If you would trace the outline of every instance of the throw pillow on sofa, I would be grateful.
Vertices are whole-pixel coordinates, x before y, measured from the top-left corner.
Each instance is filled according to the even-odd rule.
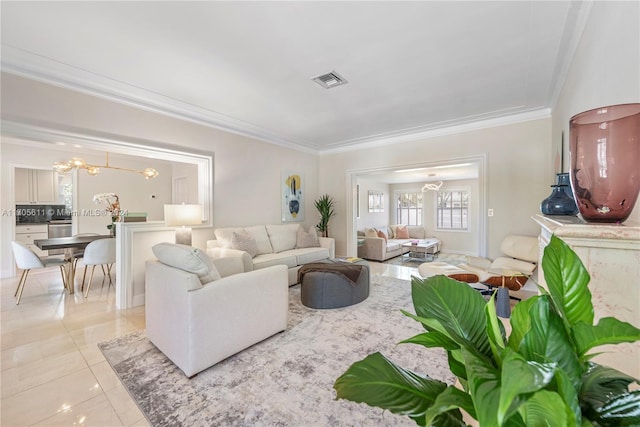
[[[410,237],[409,232],[406,225],[401,225],[403,226],[397,226],[395,229],[395,238],[398,239],[409,239]]]
[[[201,285],[220,279],[221,277],[212,260],[203,250],[189,246],[164,242],[153,246],[152,250],[157,259],[162,263],[197,275],[200,281]],[[188,289],[194,290],[199,288]]]
[[[247,252],[253,259],[258,253],[258,248],[256,240],[246,231],[243,230],[242,232],[233,232],[231,240],[231,248]]]
[[[381,230],[377,230],[377,237],[383,238],[385,241],[386,243],[388,240],[387,235]]]
[[[378,237],[377,232],[378,231],[374,228],[370,228],[366,227],[365,230],[365,237]]]
[[[300,226],[297,233],[297,237],[296,248],[320,247],[319,239],[315,230],[313,226],[310,227],[308,232],[304,230],[303,226]]]
[[[233,232],[245,232],[255,239],[258,249],[257,254],[265,254],[274,252],[269,239],[265,225],[256,225],[258,226],[227,228],[219,228],[214,231],[216,238],[220,243],[222,247],[228,248],[232,248],[232,241]]]

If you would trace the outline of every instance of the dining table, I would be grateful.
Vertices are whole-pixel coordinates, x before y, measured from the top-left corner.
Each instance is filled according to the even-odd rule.
[[[42,250],[64,249],[64,256],[67,263],[65,274],[65,286],[68,290],[70,294],[74,294],[75,264],[73,259],[75,251],[85,249],[88,244],[96,240],[115,237],[108,235],[85,235],[81,236],[62,237],[33,240],[35,245]]]

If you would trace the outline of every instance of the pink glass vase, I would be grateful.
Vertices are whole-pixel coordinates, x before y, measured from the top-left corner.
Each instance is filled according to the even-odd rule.
[[[571,169],[570,176],[573,193],[581,215],[587,222],[605,222],[612,223],[625,221],[631,213],[640,192],[640,103],[609,106],[587,111],[573,116],[570,121],[570,153]]]

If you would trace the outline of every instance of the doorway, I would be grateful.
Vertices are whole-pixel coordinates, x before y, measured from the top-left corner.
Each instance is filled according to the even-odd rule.
[[[487,222],[485,213],[487,204],[486,155],[465,157],[436,162],[428,162],[406,165],[398,165],[391,167],[351,170],[347,170],[347,212],[349,220],[347,222],[347,254],[357,254],[357,239],[358,223],[362,224],[363,208],[367,208],[362,199],[367,197],[367,190],[359,183],[365,180],[382,182],[389,181],[384,185],[389,185],[389,189],[404,187],[416,188],[419,184],[443,182],[443,186],[465,178],[476,182],[475,189],[472,195],[475,205],[473,218],[469,217],[469,223],[475,234],[473,247],[469,251],[469,255],[486,256],[488,250],[487,245]],[[426,225],[428,234],[435,234],[442,239],[442,235],[451,236],[455,239],[465,239],[464,233],[453,231],[448,233],[441,230],[435,230],[434,226]],[[390,224],[395,215],[389,211],[384,218],[385,224]],[[474,170],[475,177],[459,174],[463,170]],[[393,194],[389,194],[387,200],[393,200]],[[444,237],[443,242],[446,249],[446,241],[448,237]],[[411,179],[413,184],[409,184]],[[404,173],[405,177],[401,178]]]

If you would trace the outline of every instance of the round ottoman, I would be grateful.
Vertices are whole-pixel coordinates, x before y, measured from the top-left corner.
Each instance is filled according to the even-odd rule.
[[[325,309],[338,308],[352,305],[363,301],[369,296],[369,278],[370,276],[368,262],[362,260],[355,263],[343,263],[347,265],[357,264],[362,266],[362,272],[355,283],[350,280],[346,277],[333,271],[311,271],[304,274],[300,283],[301,287],[301,300],[302,304],[308,307],[318,309]],[[335,265],[336,261],[327,261],[330,263]]]

